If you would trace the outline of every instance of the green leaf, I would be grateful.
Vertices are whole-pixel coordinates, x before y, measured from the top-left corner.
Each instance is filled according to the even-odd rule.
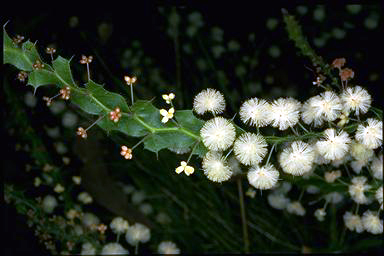
[[[89,96],[91,97],[93,101],[99,102],[103,105],[110,110],[114,110],[117,106],[118,107],[120,108],[122,112],[129,112],[129,109],[127,104],[124,98],[120,95],[119,94],[110,92],[104,89],[102,85],[96,83],[91,80],[86,83],[86,88],[89,92]],[[106,109],[104,108],[104,110],[108,110]]]
[[[152,104],[151,102],[147,101],[140,100],[136,102],[132,108],[132,111],[141,119],[146,123],[150,125],[151,127],[158,128],[164,127],[164,125],[161,121],[159,109],[155,108]]]
[[[133,116],[126,114],[124,114],[119,121],[120,122],[115,123],[112,121],[107,117],[106,117],[99,121],[98,125],[103,129],[108,132],[113,131],[111,130],[118,131],[119,131],[129,136],[136,137],[141,137],[146,135],[150,132],[143,125],[136,120],[131,117]]]
[[[72,74],[70,67],[70,60],[68,60],[60,56],[58,56],[53,62],[53,67],[55,71],[57,76],[67,84],[70,85],[75,85],[75,83],[73,79]]]
[[[160,132],[153,134],[146,139],[144,143],[144,147],[148,150],[153,152],[157,152],[161,150],[161,149],[170,148],[182,148],[184,149],[189,148],[196,142],[193,138],[182,133],[178,131],[174,131],[168,132],[169,131],[165,132]]]
[[[61,83],[61,82],[56,76],[53,72],[43,69],[39,70],[35,70],[29,74],[28,83],[28,85],[32,85],[35,89],[35,90],[40,86],[44,85],[53,84],[57,85]]]
[[[201,129],[205,122],[195,117],[192,110],[177,110],[175,113],[175,117],[179,124],[183,127],[187,129],[192,131],[198,135],[199,135]]]

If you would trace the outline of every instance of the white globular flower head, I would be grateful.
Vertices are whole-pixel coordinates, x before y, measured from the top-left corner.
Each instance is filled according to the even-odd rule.
[[[288,147],[284,149],[280,155],[279,160],[281,166],[284,172],[288,173],[293,175],[300,176],[308,172],[312,169],[313,163],[315,159],[315,152],[313,148],[308,144],[301,141],[295,141]]]
[[[321,140],[316,143],[317,151],[320,154],[326,159],[329,160],[338,160],[344,157],[347,152],[348,152],[349,148],[349,144],[351,140],[346,132],[342,131],[336,134],[336,130],[332,128],[331,128],[324,130],[324,136],[325,140]]]
[[[254,98],[252,98],[244,102],[240,108],[239,115],[240,113],[240,118],[243,122],[247,124],[248,123],[253,126],[258,127],[263,127],[269,124],[270,120],[268,118],[270,108],[270,104],[266,101],[262,99]]]
[[[371,149],[367,148],[364,144],[358,143],[352,143],[350,152],[352,157],[353,157],[357,160],[362,162],[367,163],[371,158],[374,154],[374,153],[373,149]]]
[[[82,216],[82,223],[85,227],[90,228],[99,224],[100,222],[99,218],[94,214],[89,212],[88,213],[84,213]]]
[[[223,151],[227,149],[232,145],[236,135],[235,127],[229,120],[222,117],[216,117],[207,121],[201,129],[200,132],[204,145],[210,150],[219,151]]]
[[[116,234],[121,234],[126,232],[129,226],[128,221],[124,219],[121,217],[116,217],[111,221],[110,226],[111,230]]]
[[[306,212],[305,208],[302,205],[299,201],[295,201],[290,203],[287,205],[287,211],[292,214],[295,214],[300,216],[304,216]]]
[[[130,226],[129,227],[126,233],[126,240],[130,245],[134,246],[138,244],[139,243],[145,243],[149,241],[151,236],[150,229],[144,225],[140,223],[135,223],[134,225]]]
[[[325,212],[324,208],[321,208],[317,209],[314,213],[314,215],[319,222],[324,221],[325,218],[324,217],[326,216],[326,212]]]
[[[221,114],[225,109],[225,101],[224,97],[220,92],[215,90],[216,89],[209,88],[204,90],[203,90],[198,94],[195,96],[193,105],[193,109],[196,113],[201,115],[205,113],[206,112],[210,112],[214,114]]]
[[[57,200],[54,196],[50,195],[46,195],[42,201],[42,206],[43,210],[47,213],[52,213],[58,204]]]
[[[357,116],[361,113],[361,114],[365,114],[368,110],[371,105],[372,99],[370,94],[366,90],[359,86],[354,86],[356,87],[349,87],[344,90],[343,91],[341,96],[342,102],[343,102],[345,111],[350,112],[350,111],[354,111]]]
[[[366,120],[368,124],[369,125],[365,126],[361,124],[359,125],[356,131],[355,137],[357,141],[363,144],[368,148],[371,149],[375,149],[382,145],[383,136],[382,129],[382,121],[377,120],[377,119],[370,118]]]
[[[104,255],[114,255],[125,254],[129,254],[129,251],[122,246],[121,244],[117,243],[109,243],[105,245],[104,245],[101,251],[101,254]]]
[[[281,130],[285,130],[289,127],[295,126],[299,120],[300,116],[300,112],[301,104],[300,102],[292,98],[279,98],[271,103],[268,119],[273,127],[277,127]]]
[[[248,181],[252,186],[258,189],[264,190],[265,189],[270,189],[274,187],[277,183],[279,175],[279,173],[276,169],[272,164],[268,164],[266,165],[261,167],[257,166],[251,167],[247,175]]]
[[[82,244],[81,255],[95,255],[96,253],[96,248],[89,242]]]
[[[285,209],[288,204],[290,201],[290,199],[286,197],[283,193],[275,192],[271,193],[270,193],[267,198],[269,205],[276,209],[281,210]]]
[[[180,250],[174,242],[170,241],[162,241],[158,246],[158,253],[161,254],[167,254],[165,255],[174,254],[180,254]]]
[[[367,197],[365,196],[364,192],[369,190],[371,187],[370,185],[366,184],[367,180],[368,179],[364,176],[357,176],[359,177],[355,177],[351,180],[352,184],[348,186],[348,191],[352,199],[357,203],[361,204],[365,204],[369,203],[369,201]]]
[[[373,161],[372,162],[370,167],[373,177],[380,180],[383,180],[383,156],[382,154],[378,157],[374,157]]]
[[[364,228],[363,223],[360,216],[359,215],[355,215],[350,212],[346,212],[343,216],[344,221],[345,225],[348,229],[352,231],[357,231],[355,232],[360,233],[364,231]]]
[[[204,171],[204,175],[206,175],[208,179],[212,181],[222,183],[220,182],[227,181],[231,177],[233,173],[221,153],[214,151],[210,151],[204,156],[203,160],[202,165]]]
[[[333,121],[337,119],[340,115],[343,108],[342,102],[338,96],[334,92],[330,91],[326,91],[316,96],[312,97],[306,101],[303,105],[302,112],[302,117],[303,121],[307,124],[314,123],[315,126],[319,126],[323,124],[324,121]]]
[[[363,214],[362,218],[362,222],[365,230],[373,234],[382,234],[383,232],[383,220],[380,220],[378,215],[373,212],[372,212],[369,210],[368,210]]]
[[[379,203],[380,205],[380,209],[383,209],[383,186],[381,186],[375,193],[375,197]]]
[[[263,136],[247,132],[238,137],[234,143],[233,149],[237,159],[244,165],[255,165],[261,162],[267,152],[267,144]]]

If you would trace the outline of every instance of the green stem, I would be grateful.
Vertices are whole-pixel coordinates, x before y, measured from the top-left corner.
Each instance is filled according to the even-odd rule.
[[[243,236],[244,246],[244,251],[245,253],[249,253],[250,251],[250,244],[248,235],[247,222],[245,208],[243,192],[242,188],[241,179],[238,179],[237,182],[239,197],[240,206],[242,225]]]

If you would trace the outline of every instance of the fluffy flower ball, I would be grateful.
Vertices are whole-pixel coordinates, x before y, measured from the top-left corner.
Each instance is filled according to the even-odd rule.
[[[309,172],[312,168],[313,163],[315,159],[315,152],[312,147],[308,144],[301,141],[294,141],[289,147],[284,149],[280,155],[279,160],[281,166],[284,172],[294,175],[299,176],[303,175],[305,173]]]
[[[378,215],[377,215],[369,210],[363,213],[362,219],[363,225],[365,230],[373,234],[379,234],[383,233],[383,220],[380,220]]]
[[[299,114],[301,106],[300,102],[292,98],[283,99],[285,98],[279,98],[271,103],[268,119],[273,127],[277,127],[281,130],[285,130],[289,127],[295,126],[299,120],[300,116]]]
[[[247,165],[255,165],[261,162],[267,152],[267,144],[263,136],[247,132],[238,137],[235,142],[233,147],[236,157],[242,164]]]
[[[364,229],[362,221],[360,217],[360,216],[352,214],[351,212],[346,212],[343,216],[344,222],[347,228],[352,231],[357,231],[355,232],[359,233],[363,232]]]
[[[285,196],[283,193],[273,192],[275,193],[270,193],[267,198],[268,202],[273,208],[281,210],[285,209],[287,205],[290,201],[290,199],[286,197]]]
[[[116,217],[111,221],[110,226],[111,230],[115,233],[117,234],[121,234],[126,232],[129,226],[128,221],[126,220],[121,217]]]
[[[331,128],[324,130],[324,134],[325,140],[321,140],[316,143],[317,151],[320,154],[326,159],[329,160],[337,160],[343,158],[348,151],[349,149],[349,144],[351,140],[346,132],[342,131],[337,134],[335,129]]]
[[[234,125],[228,120],[222,117],[215,117],[204,124],[200,131],[201,136],[204,144],[208,149],[216,151],[223,151],[229,148],[232,144],[235,139],[236,134]]]
[[[306,212],[305,208],[302,205],[299,201],[295,201],[290,203],[287,205],[287,211],[290,213],[295,214],[300,216],[304,216]]]
[[[129,254],[129,251],[124,248],[123,246],[118,243],[109,243],[105,245],[104,245],[101,252],[102,255],[112,255],[125,254]]]
[[[174,242],[170,241],[162,241],[158,246],[158,253],[161,254],[180,254],[180,250]]]
[[[378,157],[374,157],[374,158],[371,164],[370,168],[374,177],[375,178],[381,180],[383,179],[383,156],[382,154]]]
[[[377,120],[372,118],[368,118],[370,119],[367,119],[368,125],[366,126],[360,124],[357,129],[355,136],[356,140],[361,143],[365,145],[367,148],[371,149],[375,149],[381,146],[383,138],[382,125],[382,121]]]
[[[269,121],[268,117],[270,108],[270,104],[266,101],[262,99],[254,98],[252,98],[244,102],[240,108],[240,118],[243,122],[247,124],[248,123],[253,126],[258,127],[263,127],[267,125],[268,125]]]
[[[55,197],[51,195],[46,195],[42,201],[42,206],[43,210],[47,213],[52,213],[58,204],[58,203]]]
[[[348,191],[351,197],[356,203],[363,204],[367,204],[369,201],[367,197],[365,196],[364,192],[370,189],[371,187],[370,185],[366,184],[367,178],[364,176],[357,176],[359,177],[355,177],[351,180],[352,184],[348,186]]]
[[[344,107],[345,111],[349,112],[350,111],[354,111],[358,116],[361,112],[363,114],[367,112],[370,106],[372,101],[371,96],[366,90],[359,86],[354,86],[356,87],[349,87],[345,89],[342,93],[341,98],[344,104]]]
[[[203,169],[205,174],[209,180],[220,183],[229,179],[232,175],[233,174],[230,168],[227,164],[222,156],[219,152],[211,151],[204,156],[202,164]]]
[[[209,88],[204,90],[203,90],[198,94],[195,96],[193,105],[193,109],[196,113],[201,115],[205,113],[206,112],[211,112],[214,114],[219,114],[223,112],[225,108],[225,100],[223,95],[219,92],[214,89]]]
[[[142,224],[138,223],[135,224],[129,227],[126,233],[126,240],[130,245],[134,246],[138,244],[139,242],[144,243],[148,242],[150,239],[150,234],[151,236],[150,230],[149,228]]]
[[[275,186],[278,180],[279,174],[279,173],[275,168],[273,165],[269,164],[262,167],[257,166],[250,168],[250,169],[247,175],[248,180],[251,185],[256,188],[264,190],[265,189],[270,189]]]

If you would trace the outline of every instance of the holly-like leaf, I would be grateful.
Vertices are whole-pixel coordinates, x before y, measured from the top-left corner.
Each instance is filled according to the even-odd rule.
[[[75,83],[73,79],[72,74],[70,67],[70,61],[60,56],[58,56],[53,62],[53,67],[58,78],[63,81],[63,83],[70,85],[75,85]]]
[[[28,85],[32,85],[36,90],[39,86],[52,84],[59,85],[61,82],[56,76],[54,72],[49,71],[45,69],[40,69],[42,70],[35,70],[29,74],[28,83]]]

